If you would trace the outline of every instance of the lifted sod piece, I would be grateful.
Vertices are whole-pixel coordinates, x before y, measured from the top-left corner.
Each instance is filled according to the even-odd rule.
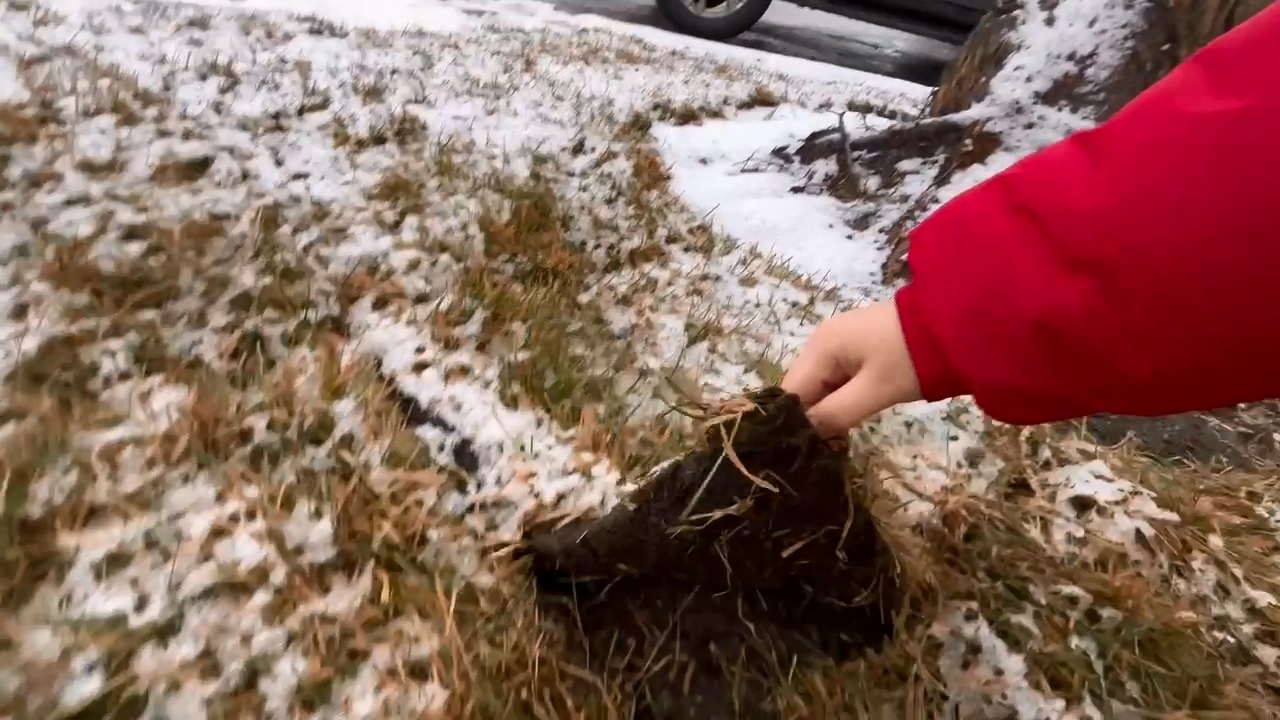
[[[620,683],[635,699],[635,716],[659,719],[770,717],[769,682],[790,671],[796,662],[845,659],[864,648],[879,646],[890,633],[899,595],[894,563],[866,505],[862,483],[847,477],[847,449],[820,438],[807,419],[798,398],[771,387],[703,411],[705,446],[654,470],[630,500],[600,519],[576,521],[558,529],[532,528],[524,544],[538,593],[549,614],[579,646],[590,669]]]

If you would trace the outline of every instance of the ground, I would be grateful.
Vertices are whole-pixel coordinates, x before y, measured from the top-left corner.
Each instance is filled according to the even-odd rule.
[[[473,718],[626,717],[628,698],[566,659],[538,615],[512,547],[527,520],[590,515],[616,504],[653,465],[688,448],[695,428],[671,407],[775,382],[789,355],[818,318],[889,291],[878,284],[888,214],[870,215],[814,190],[815,182],[771,151],[841,119],[846,134],[872,133],[919,109],[929,90],[860,73],[702,44],[549,10],[497,17],[462,3],[389,5],[372,18],[352,3],[312,3],[312,16],[289,15],[284,0],[226,6],[63,1],[4,6],[0,58],[0,274],[0,717],[414,717]],[[859,431],[851,447],[910,595],[886,650],[845,664],[794,668],[773,692],[786,717],[1265,717],[1280,679],[1279,492],[1271,472],[1168,464],[1095,442],[1075,427],[1003,427],[961,399],[888,411]]]

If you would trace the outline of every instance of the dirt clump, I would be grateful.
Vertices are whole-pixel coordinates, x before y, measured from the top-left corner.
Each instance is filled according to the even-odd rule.
[[[847,448],[817,436],[797,397],[770,387],[706,411],[703,447],[654,470],[631,499],[601,518],[575,521],[563,527],[530,529],[524,547],[547,618],[559,624],[588,668],[618,684],[634,700],[633,717],[660,719],[770,718],[779,715],[769,701],[771,684],[803,662],[840,662],[865,649],[875,649],[890,635],[900,595],[894,560],[876,528],[861,480],[849,477]]]

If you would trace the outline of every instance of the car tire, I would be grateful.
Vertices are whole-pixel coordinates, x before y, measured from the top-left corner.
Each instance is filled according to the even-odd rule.
[[[685,0],[656,0],[656,4],[666,19],[680,32],[702,38],[717,41],[730,39],[748,30],[759,21],[771,4],[773,0],[747,0],[736,12],[720,17],[706,17],[698,15],[685,4]]]

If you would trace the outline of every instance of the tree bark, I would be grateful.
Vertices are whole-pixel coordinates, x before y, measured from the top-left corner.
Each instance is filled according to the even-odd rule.
[[[1126,6],[1139,17],[1123,61],[1100,79],[1087,83],[1079,71],[1062,74],[1055,80],[1054,91],[1041,98],[1047,106],[1065,106],[1086,112],[1097,120],[1105,119],[1210,41],[1258,12],[1273,0],[1106,0],[1092,3],[1100,13],[1109,6]],[[944,73],[942,81],[929,106],[928,115],[935,117],[965,110],[986,97],[990,79],[997,75],[1017,45],[1016,30],[1034,16],[1022,11],[1023,2],[1005,0],[985,18]],[[1059,6],[1067,6],[1072,0],[1029,0],[1036,3],[1051,29]],[[1074,50],[1081,69],[1098,50],[1085,46]]]

